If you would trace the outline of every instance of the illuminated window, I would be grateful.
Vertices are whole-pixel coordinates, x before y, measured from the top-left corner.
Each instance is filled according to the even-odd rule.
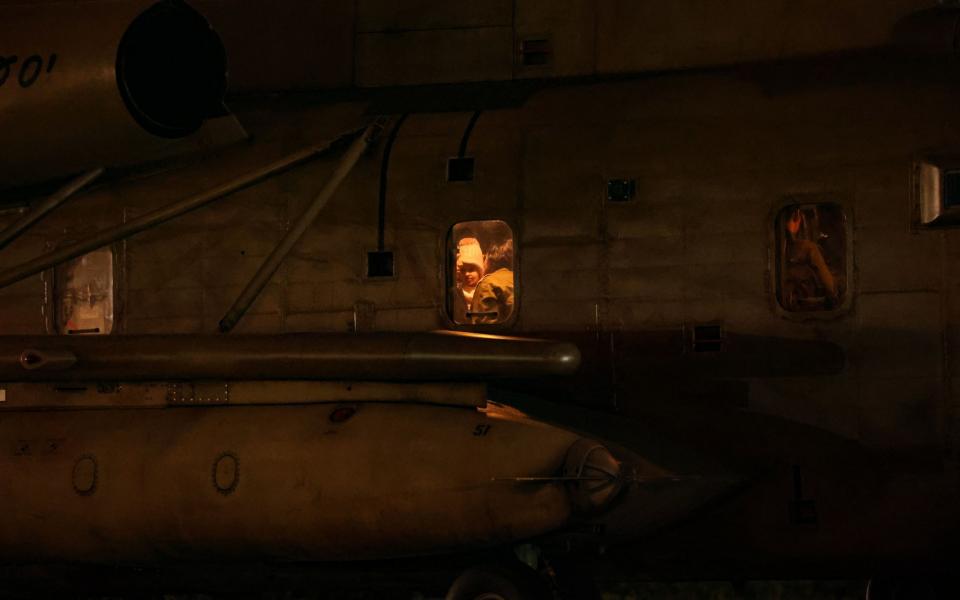
[[[925,226],[955,226],[960,223],[960,163],[955,160],[939,161],[935,164],[930,162],[922,161],[915,165],[915,193],[918,193],[920,221]]]
[[[56,302],[56,323],[58,334],[107,334],[112,331],[114,316],[114,301],[113,252],[107,247],[90,253],[66,263],[56,268],[54,274],[54,286]]]
[[[777,241],[777,298],[781,308],[791,312],[810,312],[835,310],[843,305],[847,291],[847,225],[845,216],[840,206],[832,203],[796,204],[784,207],[778,214],[776,221]]]
[[[515,284],[516,258],[513,232],[506,222],[499,220],[459,222],[452,228],[448,242],[449,253],[448,274],[448,313],[455,324],[498,324],[510,320],[515,311]]]

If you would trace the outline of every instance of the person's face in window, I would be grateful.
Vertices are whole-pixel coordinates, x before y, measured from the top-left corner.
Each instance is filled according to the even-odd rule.
[[[475,288],[482,276],[479,266],[477,265],[466,263],[468,264],[462,264],[460,272],[464,286],[468,288]]]
[[[802,224],[802,213],[798,210],[794,210],[787,221],[787,229],[792,239],[796,239],[799,235]]]

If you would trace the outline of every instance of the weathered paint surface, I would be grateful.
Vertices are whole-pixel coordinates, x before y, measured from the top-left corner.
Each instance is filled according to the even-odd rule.
[[[237,328],[238,333],[416,331],[453,327],[445,312],[446,236],[455,222],[502,218],[514,228],[519,257],[517,319],[495,333],[542,333],[577,341],[594,355],[583,390],[560,381],[555,397],[620,411],[689,445],[762,474],[755,494],[710,514],[650,549],[718,557],[736,541],[741,565],[781,560],[832,560],[921,556],[956,540],[956,385],[958,329],[958,230],[915,226],[911,171],[917,156],[955,153],[960,137],[955,109],[960,92],[931,65],[879,64],[868,68],[827,62],[543,89],[518,108],[486,111],[479,117],[466,152],[477,160],[472,183],[447,183],[446,160],[455,155],[471,112],[410,114],[392,151],[385,219],[385,245],[396,253],[396,277],[379,280],[365,278],[365,252],[377,248],[379,154],[363,159]],[[337,158],[330,157],[249,189],[118,246],[116,333],[213,333],[227,308],[328,175]],[[238,101],[233,106],[254,140],[199,161],[139,174],[79,196],[3,252],[5,264],[19,263],[59,244],[225,180],[304,145],[334,137],[367,121],[366,104],[293,98]],[[851,305],[828,318],[796,318],[777,307],[773,288],[774,219],[785,203],[830,201],[842,207],[850,224]],[[660,378],[625,367],[649,353],[709,365],[718,356],[691,356],[688,333],[702,323],[722,323],[728,332],[837,344],[847,357],[839,374],[812,368],[821,357],[793,354],[797,373],[713,378]],[[52,299],[48,277],[36,277],[0,291],[0,330],[7,334],[47,333]],[[607,179],[635,178],[636,199],[616,205],[605,200]],[[816,500],[819,527],[791,522],[791,502]],[[628,345],[632,336],[666,343]],[[794,467],[800,467],[802,490],[794,485]]]
[[[327,560],[394,557],[489,546],[528,538],[562,527],[570,516],[570,502],[563,484],[518,484],[493,478],[552,475],[559,471],[576,435],[506,413],[491,414],[472,408],[376,404],[350,405],[356,412],[344,421],[333,416],[338,404],[44,411],[5,413],[0,420],[2,518],[0,522],[0,556],[4,560],[114,561],[129,562],[227,557],[293,560]]]
[[[236,67],[231,68],[231,87],[237,91],[371,87],[433,83],[621,74],[778,60],[880,46],[891,43],[898,23],[913,13],[931,9],[933,2],[919,0],[823,2],[819,0],[771,0],[760,5],[749,0],[716,3],[689,1],[666,4],[631,0],[567,0],[561,3],[542,0],[421,0],[398,3],[385,0],[262,1],[237,3],[221,0],[198,0],[194,4],[221,34]],[[520,49],[525,40],[545,40],[550,48],[547,64],[525,65]]]
[[[359,311],[368,317],[362,326],[379,331],[425,330],[453,326],[444,313],[444,248],[448,229],[456,222],[486,217],[507,219],[519,238],[518,320],[505,332],[677,331],[697,323],[721,322],[732,332],[834,341],[847,350],[848,368],[840,376],[750,382],[749,408],[815,425],[878,447],[941,446],[951,428],[953,355],[942,350],[955,338],[952,261],[955,230],[918,230],[911,222],[910,166],[917,153],[954,144],[952,107],[957,95],[951,87],[878,82],[775,90],[760,82],[715,74],[542,91],[520,109],[484,112],[469,142],[478,173],[473,183],[445,183],[445,161],[455,152],[469,113],[419,114],[409,117],[392,152],[386,219],[386,242],[396,254],[396,277],[382,281],[364,278],[365,252],[376,247],[379,156],[363,160],[239,325],[237,332],[352,331]],[[227,308],[314,192],[321,187],[333,157],[252,188],[117,246],[117,330],[122,333],[212,333]],[[258,140],[184,167],[99,188],[71,202],[4,251],[4,264],[15,264],[60,244],[224,180],[298,146],[332,136],[363,121],[363,105],[290,106],[268,103],[238,109]],[[790,199],[816,197],[840,203],[853,226],[853,308],[829,320],[797,321],[777,310],[771,289],[772,215]],[[45,334],[50,316],[49,277],[35,277],[1,291],[0,329],[5,334]],[[615,205],[604,200],[606,178],[635,177],[639,188],[635,201]]]

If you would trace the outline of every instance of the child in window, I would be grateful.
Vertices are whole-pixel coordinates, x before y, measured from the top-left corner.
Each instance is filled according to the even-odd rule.
[[[823,303],[825,309],[833,308],[839,301],[839,294],[834,276],[827,264],[817,243],[804,238],[803,231],[804,218],[800,209],[795,209],[785,222],[787,232],[786,247],[786,275],[784,285],[785,305],[790,310],[803,310],[805,302],[811,302],[818,298],[823,298],[817,302]],[[824,296],[818,296],[822,292]]]
[[[477,286],[484,274],[484,257],[478,240],[473,237],[466,237],[459,240],[458,247],[456,268],[458,293],[455,298],[454,305],[454,320],[458,323],[464,323],[469,322],[467,314],[469,307],[471,307]]]

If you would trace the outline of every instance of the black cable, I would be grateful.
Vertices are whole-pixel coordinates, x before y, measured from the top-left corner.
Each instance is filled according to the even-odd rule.
[[[390,133],[386,142],[383,154],[381,166],[379,187],[378,222],[378,231],[377,248],[381,253],[384,249],[385,241],[386,211],[387,185],[389,164],[391,152],[401,127],[409,114],[403,114],[396,122]]]
[[[481,110],[476,110],[467,125],[460,143],[458,158],[464,158],[465,156],[469,139],[474,127],[482,112]]]

